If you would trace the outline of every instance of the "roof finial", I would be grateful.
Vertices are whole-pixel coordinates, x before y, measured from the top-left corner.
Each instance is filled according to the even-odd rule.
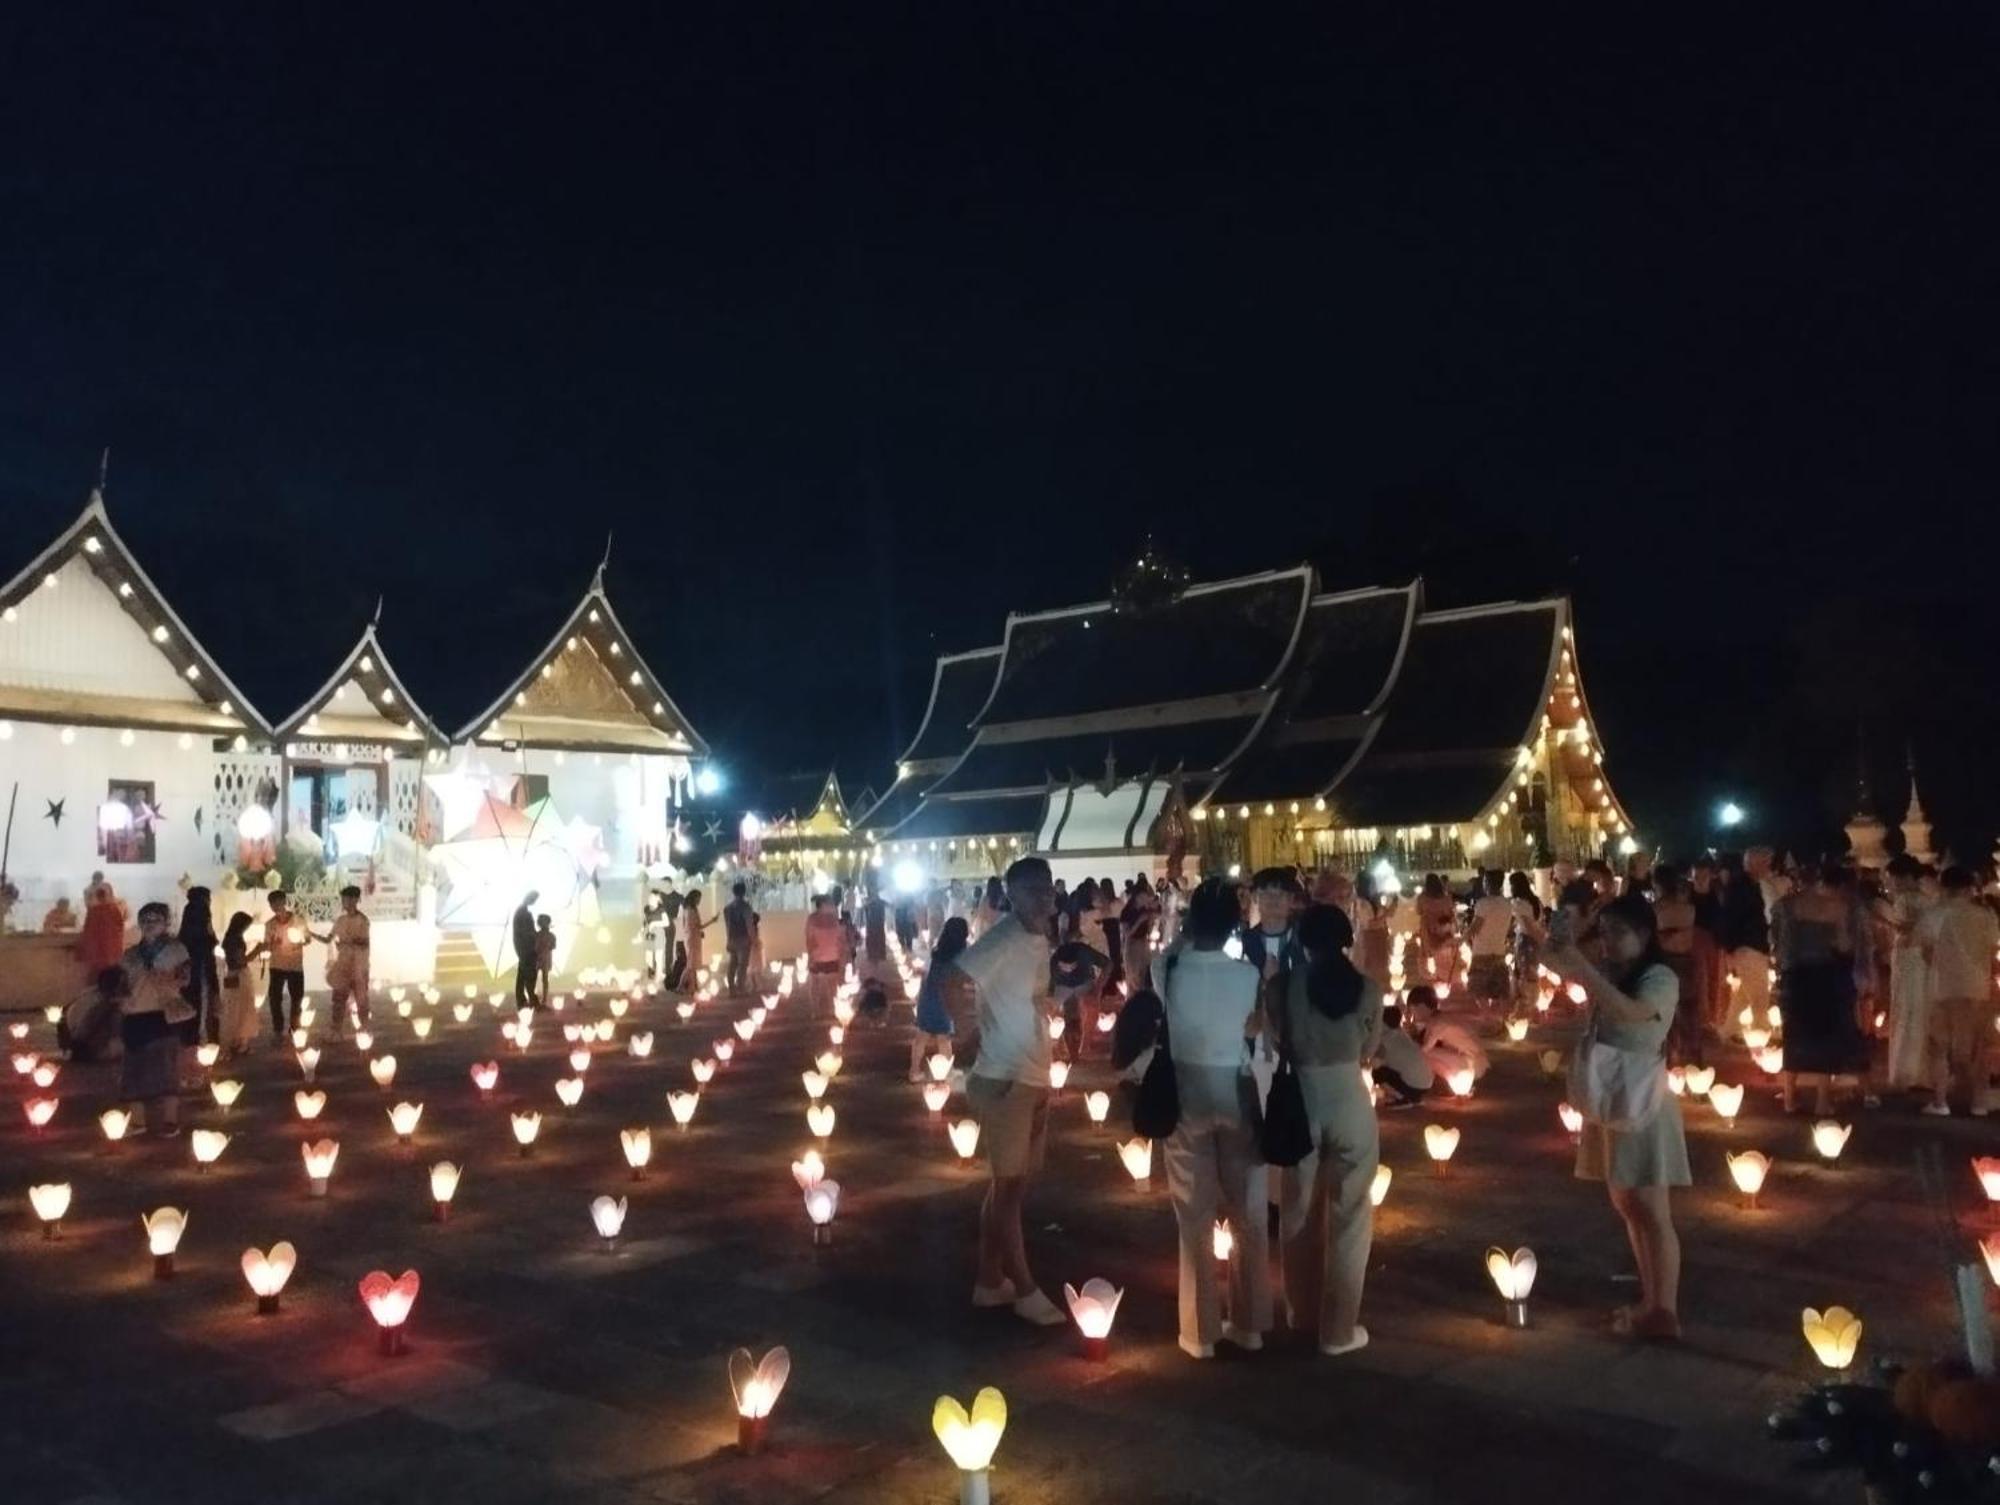
[[[604,587],[604,576],[609,564],[614,534],[612,530],[607,530],[605,549],[601,560],[593,576],[592,589],[602,594]]]
[[[371,630],[379,626],[384,602],[384,597],[379,594],[369,624]]]
[[[105,446],[101,452],[99,474],[96,488],[101,498],[106,489],[108,482],[109,446]]]

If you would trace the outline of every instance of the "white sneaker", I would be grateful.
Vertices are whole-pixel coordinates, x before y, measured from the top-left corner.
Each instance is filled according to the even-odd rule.
[[[1369,1342],[1369,1334],[1365,1327],[1357,1325],[1350,1340],[1344,1344],[1334,1344],[1322,1343],[1319,1348],[1322,1355],[1330,1357],[1336,1357],[1355,1352],[1366,1347]]]
[[[972,1305],[976,1308],[995,1308],[1012,1305],[1016,1299],[1016,1292],[1010,1280],[1004,1280],[997,1285],[989,1287],[975,1284],[972,1295]]]
[[[1984,1118],[1989,1116],[1990,1108],[1988,1104],[1981,1102],[1971,1106],[1968,1111],[1970,1116],[1974,1118]]]
[[[1263,1348],[1263,1335],[1254,1331],[1241,1330],[1231,1324],[1225,1323],[1221,1331],[1221,1339],[1247,1352],[1257,1352]]]
[[[1948,1105],[1941,1102],[1933,1101],[1923,1105],[1920,1109],[1920,1113],[1926,1116],[1943,1117],[1950,1117],[1952,1111]]]
[[[1023,1319],[1037,1326],[1046,1327],[1066,1325],[1070,1319],[1038,1289],[1012,1303],[1014,1312]]]
[[[1198,1360],[1208,1360],[1214,1358],[1214,1349],[1212,1345],[1194,1342],[1186,1338],[1180,1338],[1177,1343],[1181,1350],[1191,1358]]]

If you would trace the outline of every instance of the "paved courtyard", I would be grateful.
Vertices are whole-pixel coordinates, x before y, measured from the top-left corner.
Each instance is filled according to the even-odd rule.
[[[839,1118],[825,1158],[843,1193],[833,1245],[816,1251],[789,1164],[810,1143],[800,1076],[826,1035],[790,1000],[704,1092],[693,1128],[676,1131],[664,1102],[742,1009],[717,999],[683,1026],[663,999],[639,1003],[589,1067],[582,1105],[563,1112],[552,1084],[569,1073],[560,1022],[604,1017],[596,996],[541,1024],[525,1058],[505,1044],[484,1000],[464,1026],[441,1004],[428,1043],[380,1004],[376,1047],[399,1060],[393,1090],[378,1089],[352,1043],[325,1043],[323,1134],[342,1144],[328,1197],[307,1195],[292,1052],[264,1047],[237,1070],[247,1089],[230,1114],[191,1096],[188,1122],[233,1134],[220,1163],[198,1176],[187,1137],[106,1144],[95,1121],[114,1083],[106,1068],[65,1067],[56,1122],[38,1138],[24,1124],[25,1080],[8,1073],[0,1247],[0,1499],[23,1502],[572,1502],[587,1505],[951,1501],[957,1476],[929,1430],[933,1399],[998,1385],[1010,1407],[992,1486],[1004,1505],[1477,1500],[1744,1501],[1855,1497],[1856,1485],[1795,1474],[1761,1434],[1762,1416],[1808,1377],[1800,1307],[1843,1302],[1867,1321],[1864,1354],[1944,1352],[1955,1333],[1942,1244],[1912,1164],[1920,1144],[1940,1143],[1966,1258],[1985,1214],[1965,1158],[1995,1139],[1982,1125],[1863,1113],[1842,1161],[1818,1164],[1806,1119],[1785,1120],[1759,1085],[1732,1130],[1700,1103],[1687,1108],[1698,1187],[1679,1199],[1689,1340],[1676,1350],[1630,1348],[1607,1335],[1605,1314],[1631,1295],[1628,1254],[1600,1189],[1577,1183],[1538,1050],[1562,1041],[1559,1027],[1505,1045],[1475,1102],[1384,1117],[1384,1158],[1396,1175],[1378,1222],[1365,1314],[1373,1346],[1337,1362],[1282,1334],[1261,1354],[1194,1364],[1174,1347],[1174,1232],[1163,1184],[1135,1189],[1080,1097],[1109,1074],[1093,1055],[1060,1098],[1048,1170],[1032,1200],[1031,1254],[1048,1289],[1101,1275],[1126,1288],[1107,1362],[1085,1362],[1072,1332],[969,1309],[971,1227],[981,1187],[904,1077],[906,1035],[855,1027],[829,1098]],[[794,1364],[762,1455],[741,1457],[724,1368],[730,1349],[787,1344]],[[383,1358],[355,1285],[371,1269],[422,1273],[405,1355]],[[1492,1243],[1533,1246],[1542,1263],[1528,1331],[1507,1330],[1480,1257]],[[257,1317],[238,1257],[285,1238],[300,1258],[277,1315]],[[139,1214],[166,1204],[191,1212],[172,1281],[154,1281]],[[1739,1209],[1722,1161],[1729,1147],[1759,1147],[1778,1161],[1758,1212]],[[75,1186],[60,1241],[43,1241],[24,1191],[51,1179]],[[600,1192],[631,1199],[617,1252],[602,1252],[587,1207]],[[465,1167],[450,1222],[431,1220],[427,1166],[446,1158]],[[1432,1174],[1421,1139],[1428,1121],[1464,1130],[1449,1178]],[[650,1178],[630,1182],[618,1130],[645,1123],[655,1136]],[[425,1107],[413,1149],[398,1148],[385,1109],[405,1097]],[[522,1106],[544,1115],[534,1158],[517,1157],[508,1112]],[[482,1102],[467,1068],[497,1058],[501,1084]],[[624,1051],[635,1028],[656,1034],[649,1060]],[[1759,1079],[1739,1050],[1722,1079]]]

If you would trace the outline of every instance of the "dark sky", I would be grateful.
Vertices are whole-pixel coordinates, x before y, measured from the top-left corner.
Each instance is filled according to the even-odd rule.
[[[1914,741],[1936,820],[1971,854],[2000,826],[1999,707],[1987,650],[1996,557],[1996,22],[1983,6],[1733,14],[1713,29],[1681,10],[1530,29],[1514,11],[1469,30],[1392,7],[982,6],[147,6],[19,6],[0,25],[0,541],[10,569],[72,516],[108,443],[114,516],[192,624],[270,716],[305,696],[385,594],[385,640],[422,700],[454,724],[490,699],[558,625],[614,530],[612,593],[655,667],[724,759],[746,771],[825,764],[878,781],[920,714],[930,654],[997,641],[1005,611],[1096,597],[1149,530],[1203,576],[1315,559],[1333,583],[1426,574],[1437,603],[1568,588],[1614,778],[1643,828],[1690,840],[1716,798],[1735,793],[1774,835],[1810,842],[1849,805],[1858,736],[1885,785]]]

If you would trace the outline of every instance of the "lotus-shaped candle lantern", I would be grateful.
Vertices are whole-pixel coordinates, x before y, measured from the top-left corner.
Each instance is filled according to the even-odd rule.
[[[1153,1158],[1153,1142],[1140,1136],[1129,1140],[1120,1142],[1117,1147],[1121,1162],[1137,1188],[1144,1188],[1150,1180]]]
[[[1081,1289],[1065,1284],[1064,1293],[1069,1310],[1082,1338],[1085,1357],[1094,1360],[1104,1359],[1108,1346],[1108,1339],[1123,1292],[1101,1277],[1086,1281]]]
[[[1859,1317],[1843,1307],[1833,1306],[1823,1311],[1805,1307],[1802,1314],[1802,1330],[1807,1343],[1816,1359],[1829,1371],[1845,1371],[1853,1363],[1863,1332],[1863,1323]]]
[[[421,1280],[417,1271],[409,1270],[393,1280],[385,1271],[369,1272],[359,1283],[359,1294],[370,1315],[377,1324],[380,1351],[387,1357],[403,1353],[405,1327],[419,1292]]]
[[[253,1247],[245,1250],[241,1258],[241,1267],[247,1282],[257,1299],[257,1312],[263,1316],[279,1311],[281,1293],[296,1265],[296,1250],[289,1241],[279,1241],[267,1252]]]
[[[1485,1257],[1486,1269],[1504,1303],[1508,1325],[1519,1328],[1528,1326],[1528,1301],[1538,1270],[1537,1258],[1531,1248],[1522,1247],[1510,1253],[1495,1246],[1487,1250]]]
[[[989,1466],[1004,1433],[1007,1416],[1005,1399],[998,1389],[987,1386],[976,1395],[970,1413],[954,1397],[941,1397],[935,1402],[932,1420],[933,1430],[955,1465],[961,1470],[960,1505],[987,1505],[990,1500]]]
[[[162,1207],[147,1215],[142,1215],[142,1225],[146,1234],[149,1251],[153,1255],[155,1279],[171,1279],[174,1274],[174,1256],[185,1230],[189,1217],[188,1211]]]
[[[324,1197],[338,1157],[340,1143],[330,1138],[324,1138],[316,1142],[309,1141],[301,1144],[302,1161],[309,1179],[310,1194],[315,1197]]]
[[[738,1348],[728,1358],[728,1374],[739,1422],[739,1449],[747,1455],[755,1455],[762,1448],[769,1417],[780,1397],[789,1377],[791,1362],[787,1348],[779,1346],[768,1351],[761,1360],[755,1360],[748,1349]]]

